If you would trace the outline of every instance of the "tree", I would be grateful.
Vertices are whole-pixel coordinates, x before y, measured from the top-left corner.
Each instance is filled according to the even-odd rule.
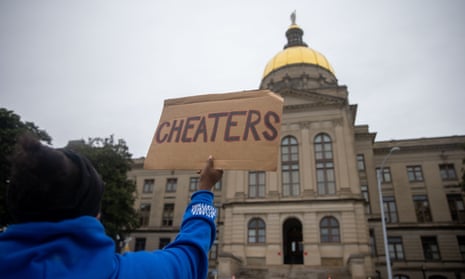
[[[6,210],[5,194],[11,168],[9,158],[12,154],[18,136],[26,132],[32,133],[39,139],[51,145],[52,138],[48,135],[46,131],[40,129],[32,122],[23,122],[20,117],[12,111],[5,108],[0,108],[0,227],[6,226],[8,223],[8,218]]]
[[[104,194],[102,201],[102,214],[101,219],[107,234],[115,240],[121,239],[127,234],[139,226],[139,219],[137,213],[133,207],[135,198],[134,194],[136,189],[134,182],[127,179],[127,173],[131,167],[131,156],[124,140],[119,139],[116,143],[112,135],[108,138],[91,138],[86,142],[83,140],[69,142],[67,147],[76,151],[87,157],[92,163],[102,178],[105,184]]]

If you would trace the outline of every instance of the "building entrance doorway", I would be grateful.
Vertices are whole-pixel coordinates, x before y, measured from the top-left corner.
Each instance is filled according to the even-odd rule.
[[[284,222],[283,227],[283,246],[284,260],[284,264],[303,264],[303,247],[302,228],[302,224],[298,219],[294,218],[289,218]]]

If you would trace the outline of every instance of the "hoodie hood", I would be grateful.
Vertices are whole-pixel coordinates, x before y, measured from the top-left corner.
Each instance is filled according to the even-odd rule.
[[[18,224],[9,226],[0,236],[0,273],[4,278],[113,278],[119,262],[116,255],[113,240],[107,236],[101,223],[94,217],[86,216],[57,222],[38,222]]]

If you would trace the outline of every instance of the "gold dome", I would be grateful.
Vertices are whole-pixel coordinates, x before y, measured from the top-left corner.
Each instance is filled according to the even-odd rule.
[[[297,64],[311,64],[319,66],[329,71],[334,75],[334,71],[325,56],[318,52],[308,47],[304,46],[294,46],[286,48],[282,51],[277,54],[268,62],[266,66],[263,74],[263,78],[273,71],[288,65]]]

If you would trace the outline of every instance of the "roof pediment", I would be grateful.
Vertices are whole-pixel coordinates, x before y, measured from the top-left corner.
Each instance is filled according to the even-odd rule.
[[[300,110],[309,108],[347,105],[347,99],[343,98],[327,95],[312,91],[303,91],[292,89],[287,89],[278,93],[284,98],[284,110]]]

